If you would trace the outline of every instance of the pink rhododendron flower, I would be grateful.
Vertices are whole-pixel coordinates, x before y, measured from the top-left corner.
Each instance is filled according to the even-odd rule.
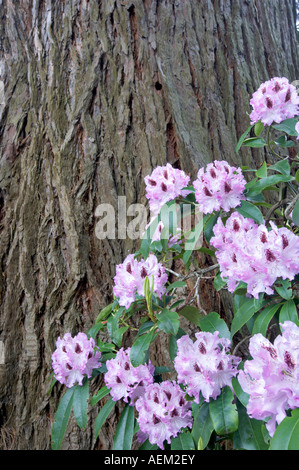
[[[164,204],[180,196],[185,196],[191,192],[187,190],[182,189],[187,187],[190,179],[190,177],[186,175],[184,171],[173,168],[168,162],[166,166],[159,166],[154,169],[151,175],[146,176],[144,179],[146,186],[146,196],[149,201],[149,205],[151,212],[155,215],[157,215]]]
[[[298,114],[299,98],[297,92],[296,87],[290,84],[287,78],[283,78],[276,77],[261,84],[257,91],[252,96],[250,103],[253,109],[250,115],[251,124],[257,123],[259,120],[266,125],[270,125],[273,123],[279,123],[288,118],[292,118]]]
[[[241,359],[228,353],[230,346],[230,340],[219,337],[219,332],[200,332],[195,334],[196,338],[194,343],[188,335],[186,335],[180,338],[177,342],[178,349],[174,364],[177,374],[177,381],[183,385],[187,386],[186,391],[189,395],[194,397],[195,403],[199,403],[201,393],[207,403],[211,398],[215,399],[221,393],[221,389],[226,386],[231,386],[232,377],[236,376],[238,372],[237,368]]]
[[[209,243],[216,248],[216,255],[220,268],[222,278],[226,278],[228,290],[233,293],[240,281],[247,283],[247,292],[257,298],[261,292],[273,294],[273,284],[279,278],[292,280],[299,271],[299,237],[286,228],[277,228],[273,222],[270,223],[272,230],[268,230],[265,225],[257,225],[253,220],[245,218],[239,213],[235,212],[227,219],[225,227],[220,217],[213,228],[214,234]]]
[[[113,291],[115,296],[119,298],[119,305],[124,306],[128,309],[133,301],[134,302],[136,293],[140,295],[144,295],[144,284],[146,277],[148,277],[150,289],[152,288],[152,283],[154,283],[153,291],[161,298],[165,291],[165,284],[168,278],[163,265],[159,263],[155,255],[150,254],[146,260],[142,259],[141,261],[134,259],[134,254],[129,254],[122,264],[116,266],[116,274],[114,278],[114,284]]]
[[[214,161],[214,163],[209,163],[206,168],[206,172],[204,168],[200,168],[197,175],[197,179],[193,183],[195,190],[195,197],[201,211],[205,214],[220,210],[221,208],[227,212],[232,208],[233,208],[241,204],[241,200],[245,199],[244,193],[246,181],[242,174],[241,169],[231,166],[225,161]]]
[[[162,449],[164,449],[164,442],[171,443],[171,438],[176,437],[181,430],[186,427],[192,428],[192,421],[191,403],[185,399],[185,394],[181,389],[179,385],[174,382],[169,381],[165,381],[159,384],[154,383],[146,387],[145,392],[136,402],[135,405],[138,415],[137,419],[140,429],[137,435],[139,442],[143,442],[148,438],[151,444],[156,444]]]
[[[106,361],[107,371],[105,374],[104,379],[106,386],[111,389],[110,394],[115,402],[123,398],[123,400],[130,403],[130,405],[134,405],[135,400],[143,394],[146,386],[147,386],[153,382],[154,367],[151,363],[143,365],[143,363],[137,367],[133,367],[130,360],[130,347],[125,350],[122,347],[118,352],[115,358]]]
[[[273,436],[277,425],[286,417],[286,410],[299,407],[299,328],[294,322],[286,321],[281,326],[282,330],[282,334],[275,339],[273,344],[260,334],[254,335],[250,340],[249,350],[252,359],[245,361],[244,370],[239,372],[238,379],[243,391],[249,394],[249,400],[247,406],[248,415],[252,418],[267,421],[266,426],[271,437]]]
[[[89,378],[91,377],[93,369],[101,366],[100,360],[101,352],[95,350],[95,342],[93,338],[88,339],[87,334],[80,332],[73,339],[70,333],[66,333],[62,339],[59,337],[56,343],[57,348],[52,355],[52,364],[55,376],[58,381],[69,388],[76,384],[82,385],[82,382],[85,375]]]

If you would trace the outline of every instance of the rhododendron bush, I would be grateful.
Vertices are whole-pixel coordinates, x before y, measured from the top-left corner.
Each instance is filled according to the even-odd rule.
[[[94,436],[98,436],[103,425],[117,403],[121,412],[116,428],[113,445],[113,450],[157,450],[161,449],[184,450],[246,449],[250,450],[299,449],[299,326],[298,317],[299,243],[298,154],[287,149],[296,146],[299,132],[299,98],[295,87],[285,78],[275,77],[262,84],[251,98],[250,125],[239,140],[233,160],[237,162],[240,147],[264,148],[270,163],[265,162],[257,169],[231,164],[224,160],[211,162],[198,170],[196,175],[188,175],[169,164],[155,168],[145,179],[145,191],[152,217],[147,225],[137,252],[129,254],[116,268],[112,292],[113,302],[100,312],[93,327],[87,333],[79,332],[73,338],[69,332],[57,340],[57,347],[52,356],[54,379],[64,385],[65,390],[56,413],[52,431],[52,446],[59,450],[72,411],[79,426],[85,429],[89,410],[96,405],[99,412],[94,423]],[[197,303],[200,282],[205,276],[212,280],[216,291],[226,290],[232,295],[234,310],[230,323],[217,312],[204,312]],[[169,357],[153,361],[151,354],[159,335],[168,335]],[[200,268],[196,260],[197,251],[208,254],[213,264]],[[100,374],[104,385],[94,394],[90,393],[90,381],[96,380]],[[184,274],[173,271],[170,262],[180,259],[184,267]],[[186,280],[194,277],[194,288],[183,297]],[[192,337],[183,328],[187,321],[191,322],[196,331]],[[124,346],[128,329],[133,339],[129,347]],[[277,195],[274,203],[269,203],[268,192]],[[186,213],[193,224],[183,224]],[[138,329],[132,327],[132,317]]]

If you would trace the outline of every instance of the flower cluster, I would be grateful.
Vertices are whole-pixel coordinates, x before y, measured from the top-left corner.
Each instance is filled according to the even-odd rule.
[[[297,92],[296,87],[289,83],[287,78],[275,77],[261,84],[257,91],[253,93],[250,103],[253,109],[250,115],[251,124],[257,123],[259,120],[266,125],[270,125],[273,123],[279,123],[286,119],[291,118],[299,114],[299,98]]]
[[[209,163],[207,166],[205,172],[204,168],[200,168],[197,175],[197,179],[193,183],[195,190],[195,196],[196,200],[199,204],[199,209],[205,214],[220,210],[221,208],[227,212],[232,208],[234,208],[240,204],[241,200],[245,199],[244,193],[246,181],[242,174],[241,169],[231,166],[225,161],[214,161],[214,163]]]
[[[52,365],[56,379],[61,383],[65,385],[69,388],[76,384],[82,385],[84,376],[91,377],[93,369],[101,366],[100,362],[101,352],[95,350],[95,342],[92,338],[88,339],[86,333],[80,332],[73,339],[70,333],[66,333],[62,339],[59,337],[56,342],[57,348],[52,355]]]
[[[151,212],[155,215],[157,215],[164,204],[180,196],[184,197],[191,192],[183,188],[187,187],[190,179],[190,177],[186,175],[184,171],[173,168],[169,163],[165,166],[159,166],[154,169],[151,175],[147,175],[144,179],[146,186],[146,196],[149,201],[149,205]]]
[[[272,230],[268,231],[265,225],[258,225],[252,220],[244,217],[235,211],[227,220],[225,226],[220,217],[213,229],[214,235],[209,242],[217,249],[216,256],[220,266],[221,276],[227,279],[228,291],[233,292],[241,280],[247,284],[247,292],[257,298],[260,292],[273,293],[272,284],[279,278],[292,280],[299,271],[299,237],[286,228],[277,228],[274,223],[270,222]]]
[[[122,399],[127,403],[130,402],[130,405],[134,405],[135,400],[144,393],[145,387],[154,382],[153,381],[154,367],[149,361],[149,364],[142,364],[137,367],[133,367],[130,360],[130,347],[125,350],[122,347],[118,352],[115,358],[106,361],[107,371],[104,378],[107,387],[111,389],[110,394],[114,401]]]
[[[238,380],[243,390],[249,394],[249,400],[247,406],[247,412],[249,416],[255,419],[267,421],[266,426],[272,438],[277,425],[286,417],[286,410],[299,407],[299,328],[294,322],[286,321],[281,326],[282,330],[282,334],[276,337],[273,344],[260,334],[256,334],[251,338],[249,348],[252,360],[247,360],[244,365],[244,371],[239,372]]]
[[[113,291],[115,296],[119,298],[119,305],[123,306],[127,309],[129,308],[132,302],[134,302],[136,293],[140,295],[144,295],[144,283],[146,278],[148,277],[150,289],[152,289],[152,282],[153,284],[153,291],[160,297],[165,293],[165,285],[168,277],[166,273],[165,268],[162,264],[158,262],[157,258],[154,254],[150,254],[146,260],[143,259],[139,261],[135,259],[133,254],[129,254],[125,259],[123,263],[116,266],[116,274],[114,278],[114,284]]]
[[[186,335],[181,337],[177,342],[178,349],[174,364],[177,374],[177,378],[178,382],[186,386],[186,390],[189,396],[194,397],[195,403],[199,403],[201,393],[207,403],[211,398],[216,399],[220,393],[222,388],[226,386],[231,386],[232,377],[236,376],[238,372],[237,368],[241,359],[228,353],[230,346],[230,340],[223,338],[219,338],[219,331],[213,333],[207,332],[202,332],[196,333],[196,340],[194,343],[190,337]]]
[[[135,405],[139,414],[137,419],[140,429],[137,435],[139,442],[143,442],[148,438],[151,444],[156,444],[162,449],[164,449],[164,440],[170,444],[172,437],[176,437],[181,430],[186,427],[192,428],[192,421],[191,402],[186,401],[185,394],[177,383],[169,381],[165,381],[159,384],[155,382],[147,387],[144,394],[137,400]]]

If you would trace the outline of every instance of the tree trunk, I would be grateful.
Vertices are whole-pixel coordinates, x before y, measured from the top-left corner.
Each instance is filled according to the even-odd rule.
[[[274,76],[286,76],[291,82],[299,77],[295,16],[295,1],[263,0],[143,0],[34,0],[0,0],[0,311],[0,449],[50,449],[51,428],[58,401],[65,389],[56,384],[49,394],[52,376],[51,359],[57,337],[69,331],[73,334],[87,330],[93,323],[100,309],[110,302],[116,265],[138,246],[138,242],[117,232],[115,239],[99,240],[96,235],[96,209],[100,203],[112,204],[118,216],[119,196],[125,196],[125,209],[134,203],[146,204],[143,179],[156,166],[169,162],[195,178],[198,168],[215,159],[224,159],[235,165],[247,164],[257,167],[266,156],[259,150],[243,150],[237,156],[235,148],[238,139],[249,124],[249,98],[261,82]],[[64,449],[109,449],[118,414],[112,416],[97,441],[93,435],[94,410],[84,433],[71,421],[64,442]],[[229,311],[229,300],[224,301],[203,281],[200,302],[205,310]]]

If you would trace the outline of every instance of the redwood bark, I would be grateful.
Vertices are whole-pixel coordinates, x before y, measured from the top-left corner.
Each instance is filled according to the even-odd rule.
[[[299,69],[295,23],[295,1],[258,0],[146,0],[142,1],[100,0],[0,0],[0,353],[0,449],[49,449],[51,428],[58,401],[64,389],[56,384],[50,394],[51,358],[57,337],[67,332],[86,331],[93,323],[100,309],[110,302],[115,265],[129,252],[135,251],[138,241],[129,239],[100,240],[95,235],[97,205],[111,203],[117,212],[118,196],[125,196],[127,207],[134,203],[146,203],[143,178],[156,166],[168,162],[195,176],[199,167],[215,159],[225,159],[233,164],[257,167],[266,157],[261,150],[242,150],[237,156],[235,148],[238,139],[249,124],[249,98],[261,82],[274,76],[286,76],[291,82],[299,78]],[[63,444],[66,449],[110,449],[118,409],[96,441],[93,435],[94,410],[85,433],[71,421]],[[200,301],[204,309],[229,313],[230,302],[217,297],[210,284],[203,282]],[[164,350],[162,342],[156,348]],[[202,257],[202,265],[209,261]]]

